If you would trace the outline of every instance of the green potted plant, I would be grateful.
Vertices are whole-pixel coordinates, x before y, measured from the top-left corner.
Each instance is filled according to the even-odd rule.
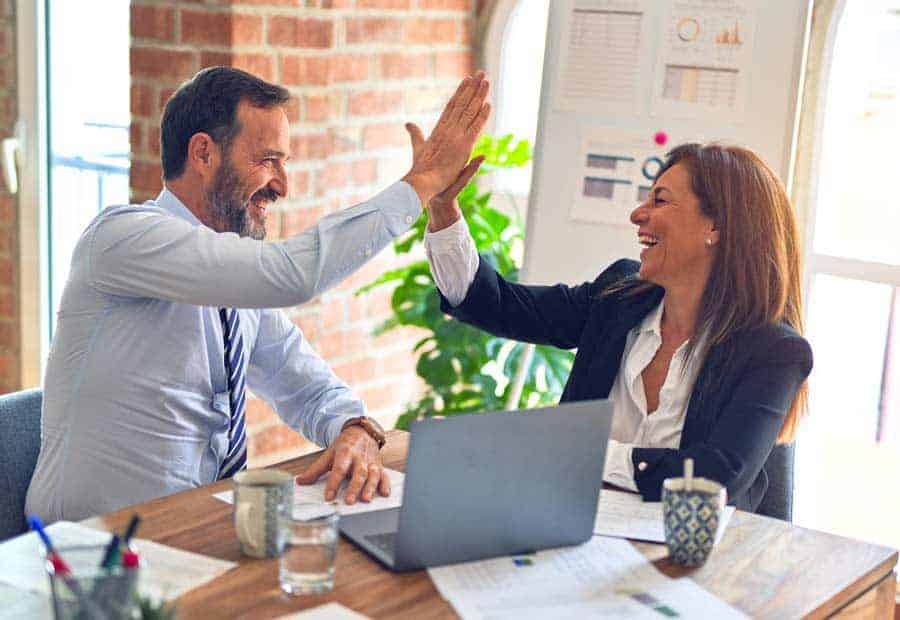
[[[446,316],[440,311],[438,294],[427,260],[415,260],[402,267],[389,271],[357,291],[357,296],[380,286],[396,284],[391,301],[393,315],[375,329],[376,335],[404,326],[415,326],[428,332],[413,348],[418,357],[416,371],[426,384],[426,391],[419,400],[410,404],[397,421],[397,428],[408,429],[411,421],[420,417],[456,415],[503,409],[508,401],[512,384],[526,345],[492,336]],[[493,207],[494,192],[480,190],[476,179],[497,169],[522,167],[532,159],[531,147],[526,140],[514,141],[512,134],[500,137],[483,136],[475,146],[471,157],[486,156],[478,175],[459,194],[458,203],[474,239],[478,253],[509,281],[518,280],[523,236],[522,220],[514,202],[510,199],[511,215]],[[522,408],[553,404],[558,400],[572,365],[573,353],[552,347],[536,346],[528,367],[518,404]],[[427,220],[424,212],[409,232],[393,243],[397,255],[409,254],[423,243]]]

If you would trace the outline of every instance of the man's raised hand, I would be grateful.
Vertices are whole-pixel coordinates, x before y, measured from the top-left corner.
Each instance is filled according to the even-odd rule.
[[[486,100],[489,90],[489,84],[483,72],[479,71],[474,76],[464,78],[448,103],[430,136],[426,140],[420,128],[411,122],[406,125],[412,143],[413,155],[412,167],[403,180],[409,183],[419,196],[424,207],[431,199],[454,183],[466,166],[472,149],[490,113],[490,105]]]

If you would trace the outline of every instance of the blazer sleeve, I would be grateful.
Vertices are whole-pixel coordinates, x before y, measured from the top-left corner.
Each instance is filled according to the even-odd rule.
[[[606,269],[593,281],[572,287],[562,284],[547,286],[525,285],[507,281],[482,256],[474,279],[461,303],[454,307],[441,295],[441,310],[460,320],[497,336],[537,344],[547,344],[566,349],[578,347],[591,304],[602,289],[635,273],[639,263],[625,259],[618,261]]]
[[[798,336],[788,336],[771,344],[765,343],[743,373],[724,409],[718,417],[707,441],[682,449],[634,448],[632,452],[636,484],[645,501],[660,501],[663,479],[683,476],[683,462],[685,458],[693,458],[695,475],[718,481],[726,487],[730,501],[748,491],[761,470],[773,447],[785,416],[798,390],[812,369],[812,352],[806,340]]]

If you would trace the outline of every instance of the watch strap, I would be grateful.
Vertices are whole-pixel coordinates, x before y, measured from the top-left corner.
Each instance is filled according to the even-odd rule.
[[[349,420],[343,425],[342,430],[346,429],[353,426],[358,426],[364,430],[377,444],[380,450],[386,442],[386,437],[384,431],[378,423],[368,416],[360,416]]]

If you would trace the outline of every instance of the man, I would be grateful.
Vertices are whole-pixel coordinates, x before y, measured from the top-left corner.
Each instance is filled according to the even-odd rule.
[[[203,70],[171,96],[160,123],[164,188],[155,202],[105,209],[86,229],[74,250],[70,275],[62,298],[45,379],[41,453],[27,496],[26,510],[47,520],[78,519],[229,477],[246,466],[245,398],[248,387],[269,402],[288,425],[328,449],[297,481],[308,484],[329,470],[325,499],[333,499],[341,482],[349,476],[346,503],[391,492],[379,452],[383,434],[365,414],[365,407],[312,350],[299,331],[277,308],[304,303],[353,272],[412,224],[429,200],[456,180],[470,176],[481,162],[466,160],[489,112],[486,81],[481,73],[462,82],[426,142],[417,126],[407,125],[413,145],[413,163],[408,175],[366,203],[329,215],[303,234],[283,241],[264,242],[267,211],[276,200],[286,195],[289,127],[284,107],[289,98],[287,90],[235,69],[219,67]]]

